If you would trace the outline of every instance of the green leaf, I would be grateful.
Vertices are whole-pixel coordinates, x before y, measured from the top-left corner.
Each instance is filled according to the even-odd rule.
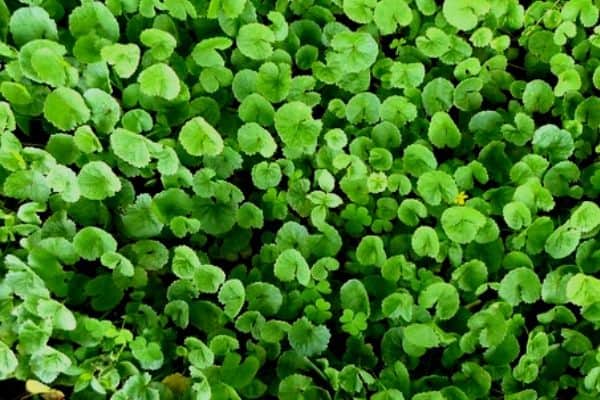
[[[68,370],[72,363],[71,359],[63,353],[51,347],[45,346],[34,354],[31,359],[29,365],[33,373],[44,383],[51,383],[61,374]]]
[[[418,114],[416,106],[406,98],[401,96],[390,96],[385,99],[381,105],[380,112],[380,116],[383,121],[389,122],[395,125],[402,126],[416,119]],[[378,127],[392,130],[393,125],[387,124],[382,124]],[[381,131],[374,129],[372,135],[375,133],[375,135]],[[397,147],[393,141],[390,147]]]
[[[362,282],[356,279],[350,279],[343,284],[340,289],[340,301],[343,309],[351,310],[355,313],[362,313],[368,317],[370,314],[370,304],[367,292]]]
[[[370,67],[375,61],[377,57],[378,49],[377,43],[370,34],[362,32],[355,32],[343,31],[336,34],[331,41],[331,45],[335,52],[330,55],[328,61],[334,65],[349,73],[357,73]]]
[[[247,0],[211,0],[208,9],[207,14],[208,18],[216,18],[221,14],[228,18],[237,18],[243,11]]]
[[[282,400],[293,400],[297,399],[301,396],[304,397],[304,393],[312,386],[312,379],[303,375],[299,374],[291,374],[280,381],[278,389],[278,398]]]
[[[255,84],[256,86],[256,91],[266,99],[273,103],[278,103],[285,99],[290,93],[292,82],[292,74],[290,65],[285,63],[280,63],[266,62],[260,66]]]
[[[25,44],[21,49],[19,53],[19,65],[24,76],[36,82],[44,83],[54,87],[65,86],[74,86],[78,78],[78,71],[67,63],[63,57],[66,53],[66,48],[56,42],[45,39],[35,39]]]
[[[583,234],[587,234],[595,230],[600,224],[600,207],[595,203],[588,201],[583,201],[579,207],[573,212],[568,222],[569,226],[579,231]]]
[[[380,113],[380,102],[378,97],[371,93],[360,93],[351,98],[346,107],[346,117],[348,121],[354,124],[357,124],[364,121],[365,123],[372,124],[378,122]]]
[[[20,170],[12,173],[6,177],[3,186],[3,193],[5,196],[21,200],[29,199],[37,202],[44,203],[48,198],[50,194],[50,188],[47,181],[42,174],[36,171],[28,170]]]
[[[194,47],[191,55],[195,62],[200,66],[205,67],[224,66],[225,62],[222,56],[216,50],[224,50],[230,47],[233,42],[228,37],[213,37],[208,39],[203,40]]]
[[[252,167],[251,174],[252,181],[254,185],[258,188],[262,190],[266,190],[269,188],[276,187],[280,182],[282,178],[282,173],[279,164],[273,162],[261,161],[260,163],[256,164]]]
[[[106,198],[111,197],[121,190],[122,186],[120,181],[109,166],[102,161],[91,161],[83,166],[78,175],[77,180],[81,194],[84,197],[91,200],[102,200]]]
[[[543,113],[547,113],[551,108],[554,102],[554,94],[550,85],[542,80],[537,79],[527,83],[522,97],[525,110],[530,113],[536,112]]]
[[[485,216],[475,209],[468,207],[452,207],[445,209],[441,216],[441,223],[444,231],[450,240],[462,244],[468,243],[474,240],[478,232],[486,223]]]
[[[425,75],[425,69],[423,64],[419,63],[407,63],[395,62],[391,67],[388,79],[392,87],[403,89],[416,88],[422,83]]]
[[[472,292],[476,291],[478,287],[486,282],[488,277],[488,271],[486,265],[480,260],[474,259],[466,262],[452,272],[452,281],[456,283],[459,289]]]
[[[460,144],[461,138],[461,134],[454,122],[446,112],[439,111],[434,113],[431,119],[428,131],[428,137],[431,143],[438,148],[445,148],[443,147],[455,148]]]
[[[128,344],[135,359],[139,362],[142,368],[146,370],[157,370],[164,364],[164,356],[158,343],[154,342],[148,342],[144,337],[138,337]]]
[[[90,34],[95,34],[115,42],[119,37],[119,25],[115,17],[105,5],[97,1],[89,1],[73,9],[69,16],[69,29],[72,35],[77,38]]]
[[[185,329],[189,324],[189,308],[188,303],[182,300],[172,300],[165,306],[164,313],[172,319],[176,326]]]
[[[249,155],[259,154],[266,158],[271,158],[277,149],[277,145],[270,133],[258,124],[254,122],[250,122],[240,127],[237,133],[237,138],[240,150]]]
[[[150,47],[149,54],[151,54],[154,59],[161,61],[165,60],[170,57],[177,44],[176,39],[169,33],[160,29],[150,28],[142,31],[140,35],[140,40],[145,46]]]
[[[573,139],[570,133],[563,129],[559,129],[556,125],[548,124],[537,129],[534,134],[532,142],[536,153],[546,156],[553,162],[564,160],[571,156],[574,150],[574,144]]]
[[[102,90],[95,88],[90,88],[84,93],[84,97],[91,111],[91,119],[96,129],[101,133],[108,133],[114,129],[121,116],[121,109],[117,100]]]
[[[312,116],[312,109],[305,104],[300,102],[295,101],[287,103],[278,109],[275,115],[275,128],[281,140],[283,141],[290,156],[296,157],[303,153],[309,153],[313,152],[316,146],[318,138],[322,128],[322,124],[320,120],[314,120]]]
[[[181,86],[179,78],[174,70],[166,64],[162,63],[157,63],[143,70],[139,75],[137,80],[140,85],[140,91],[147,96],[155,96],[160,97],[166,100],[172,100],[177,97],[181,90]]]
[[[405,321],[408,322],[412,321],[414,301],[412,296],[409,293],[403,292],[391,294],[382,300],[382,311],[385,316],[392,319],[401,318]]]
[[[140,59],[140,48],[134,43],[124,44],[115,43],[110,45],[104,46],[101,51],[102,59],[113,67],[118,76],[125,79],[130,78],[136,72]]]
[[[575,91],[579,90],[582,84],[580,74],[574,69],[569,69],[562,72],[558,75],[558,82],[554,89],[554,93],[557,97],[561,97],[570,91]]]
[[[405,170],[412,175],[417,177],[428,171],[436,169],[438,164],[434,154],[431,150],[421,144],[415,143],[408,146],[404,149],[403,162]]]
[[[445,400],[446,398],[441,391],[426,391],[424,392],[418,393],[414,395],[411,399],[412,400]]]
[[[218,132],[202,117],[194,117],[183,125],[179,135],[179,140],[184,149],[190,154],[194,156],[216,156],[222,153],[224,146],[223,140]]]
[[[565,258],[576,250],[578,244],[581,236],[581,231],[573,228],[566,224],[556,229],[547,239],[544,246],[545,251],[552,257],[556,259]]]
[[[418,256],[422,257],[427,256],[434,258],[437,256],[440,250],[439,240],[437,234],[433,228],[426,226],[419,226],[414,232],[411,239],[411,244],[412,248]]]
[[[86,260],[90,261],[99,259],[103,254],[111,252],[115,252],[117,248],[117,243],[110,233],[96,227],[86,227],[77,232],[73,239],[73,243],[75,250],[79,256]]]
[[[183,21],[187,19],[188,15],[192,18],[197,18],[197,14],[196,9],[192,3],[188,0],[164,0],[164,6],[168,11],[170,16],[176,19]]]
[[[424,105],[428,113],[431,114],[433,105],[439,111],[446,111],[452,102],[452,96],[454,87],[451,82],[444,78],[439,77],[430,81],[424,88],[423,95],[427,100]],[[441,29],[434,27],[430,27],[425,31],[425,35],[417,37],[415,41],[417,47],[424,55],[434,58],[438,58],[447,53],[451,46],[451,38]]]
[[[286,249],[278,256],[275,262],[274,271],[275,276],[280,280],[284,282],[288,282],[296,280],[303,286],[307,286],[310,281],[310,270],[306,261],[300,252],[294,249]]]
[[[62,87],[56,89],[49,94],[45,100],[43,110],[45,118],[56,127],[62,130],[71,130],[78,126],[87,122],[90,118],[91,114],[82,96],[74,90],[66,87]]]
[[[460,82],[456,87],[453,98],[453,102],[456,107],[462,111],[473,111],[478,110],[481,106],[483,98],[480,92],[482,90],[484,82],[479,78],[467,78]]]
[[[514,230],[518,230],[526,227],[530,225],[532,220],[530,209],[522,202],[518,201],[514,201],[504,205],[502,213],[505,221],[510,228]]]
[[[74,314],[69,309],[59,302],[52,300],[44,300],[46,299],[38,301],[37,310],[39,316],[51,319],[55,329],[67,331],[72,331],[76,329],[77,323]]]
[[[254,60],[261,60],[269,58],[273,51],[272,45],[275,41],[274,33],[266,26],[259,23],[249,23],[240,28],[236,39],[236,43],[241,53]]]
[[[20,46],[32,40],[45,38],[50,39],[57,39],[57,29],[56,22],[53,20],[45,9],[37,6],[32,6],[28,7],[23,7],[15,10],[10,17],[9,29],[15,43]]]
[[[219,301],[224,307],[224,311],[227,316],[233,319],[239,314],[244,304],[246,295],[244,287],[242,283],[239,279],[231,279],[226,281],[225,281],[220,290],[218,296]]]
[[[206,379],[201,382],[196,382],[191,385],[190,392],[192,397],[191,398],[195,400],[207,400],[211,399],[212,393],[211,387]]]
[[[376,0],[343,0],[343,8],[344,12],[348,17],[351,20],[357,23],[363,24],[367,24],[372,21],[373,17],[373,9],[376,4]]]
[[[4,342],[0,341],[0,379],[4,380],[10,377],[13,372],[15,371],[18,366],[18,361],[14,353]]]
[[[443,15],[450,24],[460,30],[467,31],[471,30],[476,27],[480,18],[487,13],[490,7],[487,0],[476,2],[468,0],[445,0],[442,9]]]
[[[97,152],[102,151],[102,145],[100,141],[93,131],[90,126],[84,125],[78,128],[77,128],[73,137],[73,142],[78,150],[86,154],[89,154]]]
[[[573,0],[566,2],[562,8],[561,15],[565,20],[574,21],[579,17],[584,27],[591,27],[597,23],[599,15],[599,11],[596,4],[589,0]]]
[[[19,83],[5,81],[0,84],[0,92],[4,98],[6,98],[10,103],[14,104],[23,105],[30,104],[33,99],[28,89],[23,85]]]
[[[461,371],[453,375],[452,378],[453,382],[464,391],[465,395],[469,398],[484,398],[488,397],[492,386],[492,377],[486,369],[474,362],[466,362],[461,365]]]
[[[373,400],[405,400],[405,398],[403,394],[400,390],[396,389],[386,389],[386,390],[375,393],[371,398]]]
[[[202,369],[210,367],[214,362],[214,355],[208,346],[207,346],[200,340],[194,337],[187,337],[184,342],[186,347],[189,348],[188,359],[193,366],[197,368]]]
[[[374,12],[374,22],[383,35],[389,35],[394,33],[398,27],[408,26],[412,22],[413,18],[412,12],[411,10],[404,0],[382,0],[376,4]]]
[[[296,320],[292,326],[288,333],[288,339],[292,348],[300,355],[310,357],[318,355],[324,352],[327,348],[331,335],[328,329],[322,325],[314,325],[305,317]]]
[[[571,277],[568,282],[566,288],[566,298],[572,303],[582,307],[591,305],[600,301],[600,281],[598,278],[580,273],[578,273]]]
[[[443,320],[451,319],[459,310],[460,301],[458,293],[455,287],[450,284],[443,282],[436,282],[426,287],[419,296],[419,304],[426,308],[432,308],[435,304],[435,317]]]
[[[500,282],[499,296],[510,304],[515,306],[522,302],[529,303],[533,303],[539,299],[541,294],[541,283],[536,273],[530,269],[525,267],[519,267],[508,272]]]
[[[145,400],[160,400],[160,395],[159,390],[150,386],[152,378],[150,374],[145,371],[142,375],[138,372],[131,376],[126,380],[121,389],[116,392],[111,398],[111,400],[125,400],[133,398],[137,398]]]
[[[264,223],[264,214],[262,210],[255,205],[251,203],[243,203],[238,210],[238,214],[237,216],[238,220],[237,222],[240,227],[247,229],[251,228],[255,228],[259,229],[263,227]]]
[[[180,245],[175,248],[172,263],[172,272],[178,277],[182,279],[191,279],[194,275],[195,271],[201,267],[201,263],[195,251],[189,247],[184,245]]]
[[[207,264],[203,264],[199,266],[201,267],[195,269],[193,278],[196,285],[201,292],[206,293],[217,293],[221,285],[225,280],[225,275],[224,271],[220,268],[216,266]]]
[[[119,274],[123,276],[129,277],[133,277],[135,273],[133,263],[132,265],[131,261],[124,256],[116,252],[108,252],[101,255],[101,263],[108,268],[114,270]]]
[[[258,311],[265,316],[268,316],[276,314],[282,306],[283,298],[280,290],[275,286],[269,283],[261,282],[256,282],[246,286],[246,297],[248,304],[248,309]]]
[[[447,203],[453,203],[458,193],[458,189],[454,180],[450,175],[442,171],[429,171],[422,174],[417,181],[417,191],[426,203],[433,205],[439,205],[443,201]]]
[[[238,110],[238,114],[243,121],[251,125],[255,123],[260,126],[269,126],[273,124],[275,111],[274,108],[266,98],[259,94],[253,93],[244,98],[241,103]],[[284,97],[288,94],[286,90],[280,90],[276,87],[268,87],[264,81],[265,75],[259,75],[261,87],[271,94],[274,94],[276,98]],[[279,80],[279,70],[277,66],[275,66],[276,69],[274,78]],[[263,83],[266,85],[263,87]]]
[[[111,147],[115,155],[135,167],[142,168],[148,165],[150,161],[150,154],[148,148],[147,141],[143,136],[121,128],[117,128],[110,136],[110,141]]]
[[[380,267],[386,261],[386,255],[383,242],[379,236],[369,235],[362,238],[356,250],[356,257],[360,264],[364,266],[371,266],[371,265]]]
[[[402,347],[406,353],[412,356],[418,357],[424,354],[427,349],[436,347],[439,345],[440,341],[439,337],[433,328],[427,324],[417,323],[419,324],[410,324],[404,328],[402,340]]]

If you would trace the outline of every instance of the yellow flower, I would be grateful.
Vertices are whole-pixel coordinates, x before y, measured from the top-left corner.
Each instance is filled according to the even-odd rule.
[[[468,200],[468,195],[463,191],[461,191],[455,198],[454,202],[458,205],[464,205],[466,200],[467,198]]]

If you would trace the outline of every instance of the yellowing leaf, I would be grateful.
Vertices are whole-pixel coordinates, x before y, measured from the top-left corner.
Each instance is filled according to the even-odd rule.
[[[64,393],[60,390],[54,389],[36,380],[30,380],[32,379],[26,381],[25,388],[26,386],[26,391],[32,395],[40,395],[45,400],[63,400],[65,397]]]

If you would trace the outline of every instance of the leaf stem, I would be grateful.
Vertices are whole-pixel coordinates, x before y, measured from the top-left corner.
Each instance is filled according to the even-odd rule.
[[[469,310],[481,304],[483,302],[479,299],[476,300],[466,305],[465,306],[466,309]]]
[[[312,370],[318,374],[320,378],[329,383],[329,379],[327,377],[316,364],[313,363],[309,358],[305,356],[304,359],[309,366],[310,366]]]

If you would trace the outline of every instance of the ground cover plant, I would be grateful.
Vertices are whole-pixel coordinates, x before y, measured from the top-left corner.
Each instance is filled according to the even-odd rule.
[[[27,394],[48,400],[369,399],[375,400],[562,399],[600,399],[600,210],[599,206],[600,36],[598,1],[417,0],[0,0],[0,243],[0,398],[11,399]]]

